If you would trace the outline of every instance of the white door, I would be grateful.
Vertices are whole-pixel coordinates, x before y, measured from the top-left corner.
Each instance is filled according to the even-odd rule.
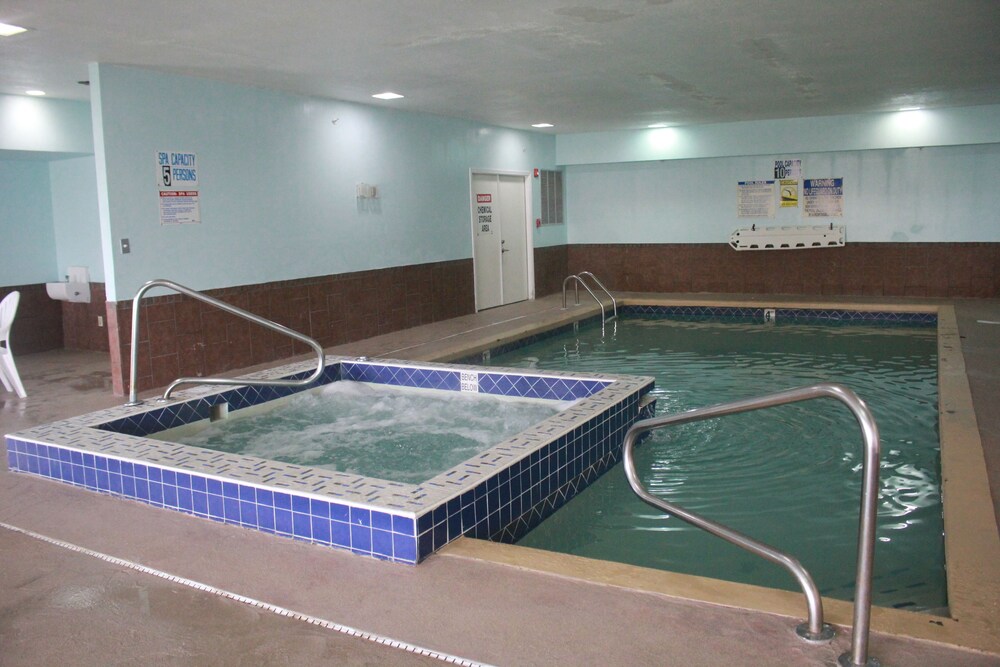
[[[529,243],[528,234],[528,213],[526,207],[526,176],[516,175],[473,173],[471,194],[476,292],[476,308],[480,310],[529,299],[530,286],[528,266]]]

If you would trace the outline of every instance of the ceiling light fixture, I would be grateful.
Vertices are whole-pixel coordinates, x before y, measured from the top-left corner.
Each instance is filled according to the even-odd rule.
[[[386,100],[390,100],[403,98],[403,95],[392,92],[386,92],[377,94],[373,94],[372,97],[379,99]]]
[[[646,126],[650,129],[652,129],[665,128],[670,126],[669,124],[664,122],[659,122],[661,123],[656,123]]]
[[[899,111],[903,112],[912,111],[917,111],[922,109],[922,107],[918,106],[905,106],[907,107],[903,107],[899,108]]]
[[[35,89],[33,90],[29,90],[25,91],[25,95],[34,96],[38,97],[46,95],[45,91]]]
[[[554,125],[550,123],[538,123],[530,125],[535,128],[549,128],[554,127]]]
[[[4,23],[0,23],[0,37],[7,37],[22,33],[27,31],[27,28],[22,27],[14,25]]]

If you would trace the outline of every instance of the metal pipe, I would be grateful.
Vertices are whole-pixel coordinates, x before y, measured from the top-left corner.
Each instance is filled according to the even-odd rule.
[[[211,305],[224,311],[282,334],[309,345],[317,353],[317,366],[313,373],[306,378],[297,380],[278,379],[272,380],[263,380],[220,378],[189,378],[185,377],[174,380],[168,387],[160,400],[169,400],[171,394],[176,387],[186,384],[299,387],[308,385],[317,380],[322,373],[325,366],[325,355],[321,346],[313,339],[291,329],[169,280],[163,279],[156,279],[146,282],[137,292],[132,303],[132,326],[130,368],[130,387],[129,400],[125,406],[136,406],[142,404],[137,395],[137,365],[140,310],[140,302],[145,293],[154,287],[164,287]]]
[[[605,331],[605,307],[601,301],[585,282],[576,275],[571,275],[564,280],[563,297],[563,309],[566,309],[566,297],[565,288],[566,282],[571,279],[575,279],[575,284],[582,285],[585,289],[597,302],[601,310],[602,336],[603,338]],[[577,297],[576,305],[579,305],[579,298]]]
[[[849,388],[836,383],[822,383],[748,399],[696,409],[680,413],[635,422],[626,434],[623,446],[623,464],[630,486],[642,500],[706,531],[784,567],[798,580],[806,596],[809,616],[806,638],[814,638],[824,631],[821,600],[809,574],[794,558],[733,530],[649,494],[639,480],[634,466],[633,447],[639,436],[658,428],[824,397],[834,398],[845,404],[852,412],[861,428],[864,441],[863,481],[861,499],[852,645],[851,652],[840,656],[840,664],[861,667],[869,664],[867,655],[871,608],[871,582],[874,558],[874,545],[880,450],[877,424],[866,404]]]

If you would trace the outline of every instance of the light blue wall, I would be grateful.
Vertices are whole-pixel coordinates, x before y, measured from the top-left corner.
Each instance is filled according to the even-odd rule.
[[[643,161],[760,155],[779,153],[803,153],[996,143],[1000,143],[1000,105],[870,114],[713,124],[614,132],[561,135],[557,136],[556,159],[559,165],[603,164]]]
[[[2,151],[19,151],[33,153],[36,159],[40,153],[53,154],[45,157],[65,157],[75,155],[88,155],[93,153],[93,144],[91,130],[90,105],[84,102],[8,95],[0,95],[0,159],[4,159]]]
[[[776,154],[763,156],[575,166],[567,168],[566,183],[569,243],[727,243],[733,230],[754,223],[765,226],[822,224],[822,220],[802,218],[802,208],[778,209],[774,218],[749,220],[736,217],[736,185],[738,181],[772,178],[774,159],[801,159],[804,178],[844,177],[844,215],[834,222],[846,225],[847,242],[1000,242],[1000,188],[988,186],[1000,177],[1000,144],[985,145],[819,153]]]
[[[60,276],[64,275],[68,266],[87,266],[90,272],[91,282],[104,282],[103,258],[98,210],[95,163],[93,156],[71,159],[49,161],[49,177],[51,185],[52,217],[55,241],[56,268]]]
[[[110,299],[128,299],[145,280],[162,276],[203,289],[471,257],[470,169],[527,171],[554,166],[554,137],[487,126],[471,122],[334,101],[299,97],[277,92],[115,66],[91,66],[96,151],[103,232],[115,250],[120,238],[129,238],[132,250],[127,256],[114,252],[107,270]],[[160,226],[154,152],[160,150],[197,153],[202,224],[198,225]],[[374,202],[358,202],[355,186],[361,182],[377,185],[380,197]],[[540,245],[565,241],[540,235]]]
[[[0,260],[0,286],[22,285],[53,281],[57,279],[51,195],[48,162],[41,160],[21,160],[0,160]]]

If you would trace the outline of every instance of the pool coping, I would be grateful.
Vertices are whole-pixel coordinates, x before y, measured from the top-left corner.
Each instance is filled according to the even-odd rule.
[[[946,304],[856,302],[848,300],[825,301],[786,300],[781,298],[733,299],[697,295],[680,299],[630,294],[619,298],[619,306],[689,306],[694,304],[741,308],[745,307],[936,313],[938,321],[939,435],[941,443],[942,494],[944,498],[945,544],[949,613],[948,617],[882,607],[872,607],[872,632],[904,636],[1000,654],[1000,535],[993,509],[980,435],[969,386],[954,307]],[[805,606],[799,593],[669,572],[510,545],[463,538],[438,551],[438,556],[478,559],[559,576],[800,619],[805,616]],[[515,341],[524,335],[553,329],[600,313],[596,305],[577,306],[543,318],[540,328],[523,322],[504,334],[486,333],[473,340],[454,341],[447,350],[432,357],[439,360],[460,358]],[[826,597],[823,601],[828,622],[849,627],[853,624],[853,604]]]

